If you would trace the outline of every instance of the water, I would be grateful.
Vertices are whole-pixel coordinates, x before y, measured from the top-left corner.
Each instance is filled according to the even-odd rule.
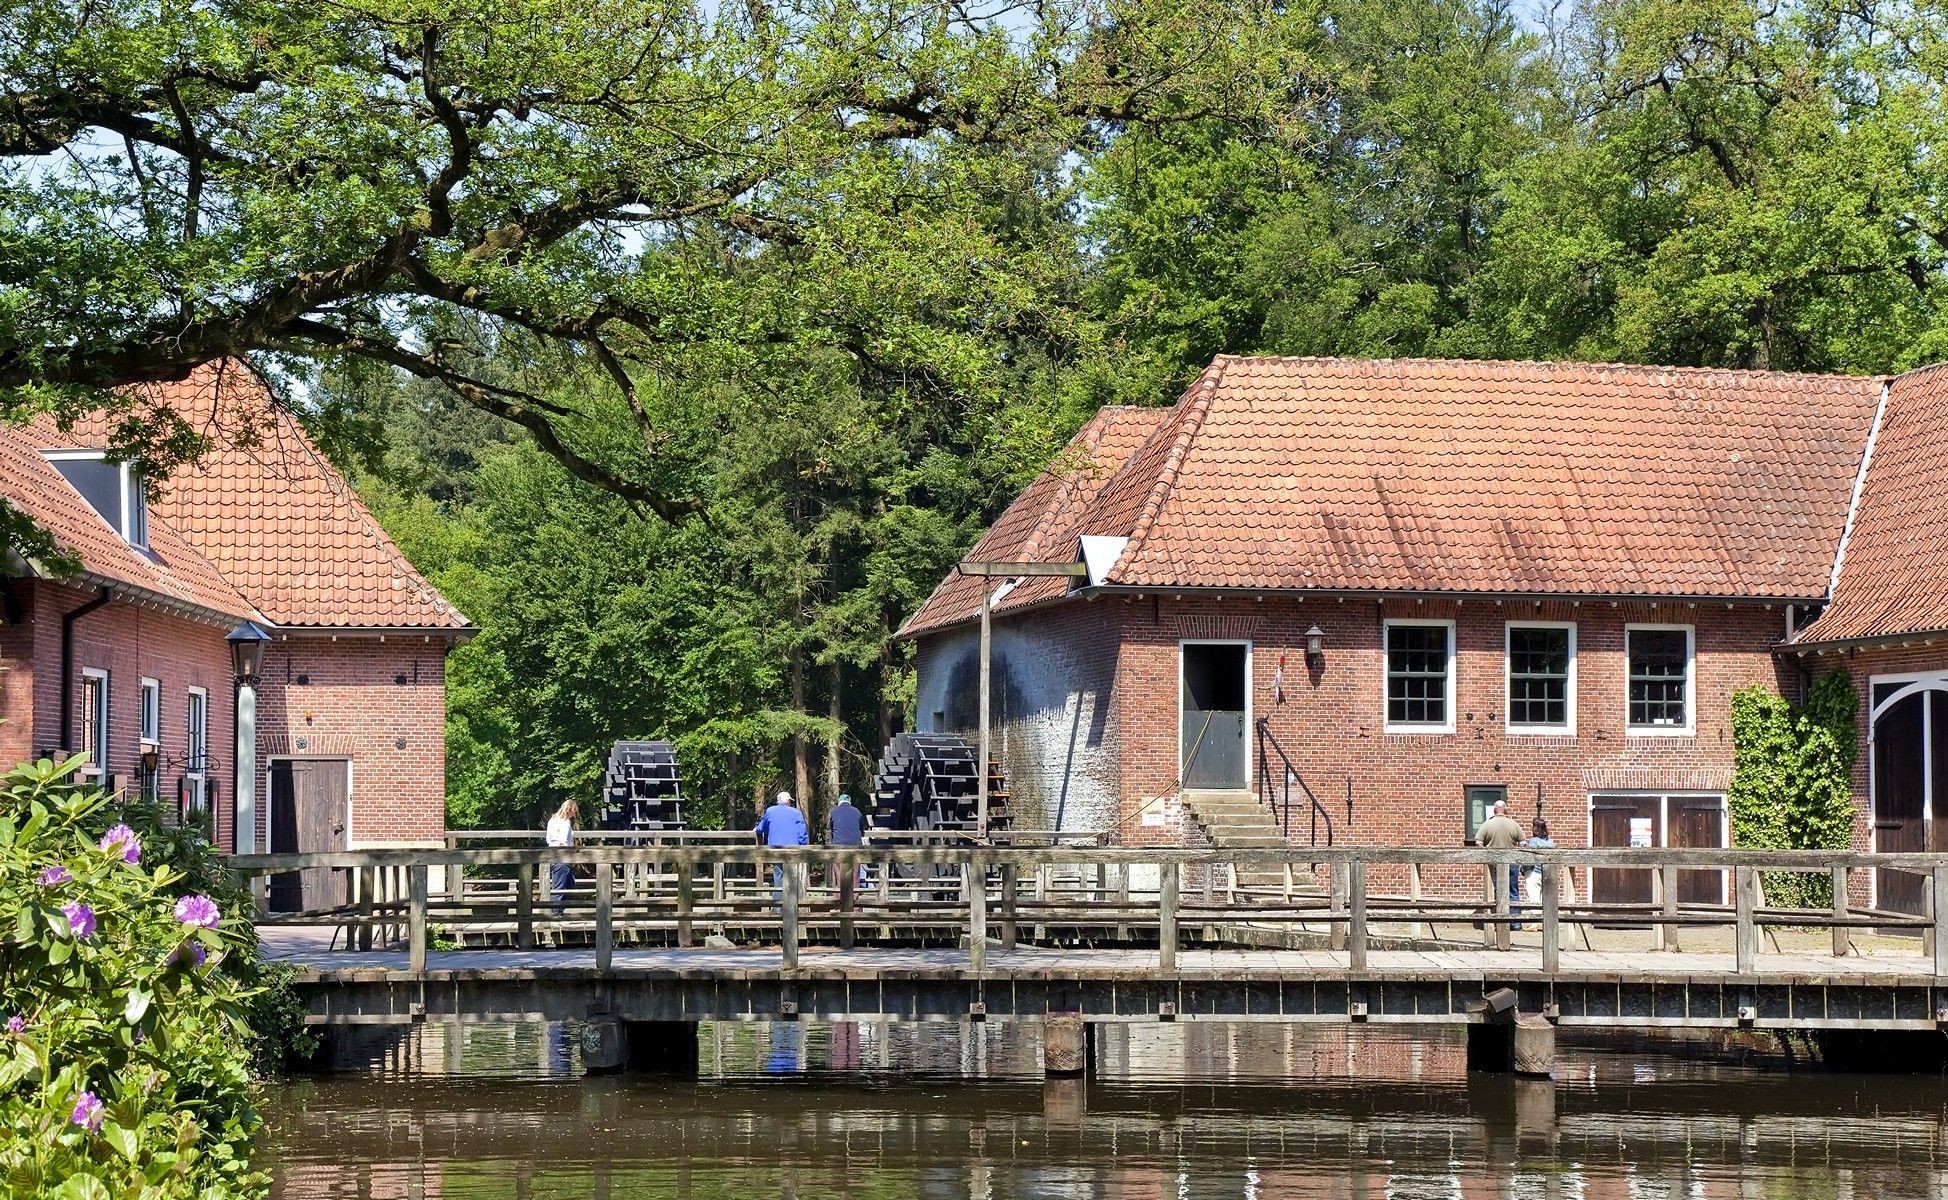
[[[578,1076],[573,1030],[539,1024],[424,1028],[405,1036],[374,1033],[348,1056],[349,1073],[296,1081],[272,1093],[266,1153],[282,1200],[721,1198],[1196,1198],[1698,1200],[1831,1200],[1948,1196],[1948,1083],[1935,1079],[1794,1072],[1766,1047],[1564,1048],[1554,1083],[1467,1075],[1460,1037],[1365,1027],[1142,1025],[1104,1031],[1096,1079],[1042,1084],[1032,1025],[706,1025],[701,1083]]]

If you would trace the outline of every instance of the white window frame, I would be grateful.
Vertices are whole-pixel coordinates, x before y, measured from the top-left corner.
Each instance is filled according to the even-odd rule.
[[[185,815],[199,815],[208,810],[208,792],[207,787],[208,755],[209,704],[207,688],[191,686],[185,689],[184,719],[185,723],[185,778],[189,780],[190,794]],[[199,707],[199,700],[203,724],[200,730],[191,722]],[[202,751],[200,763],[197,754],[199,744]]]
[[[79,777],[100,782],[106,781],[109,749],[111,678],[109,670],[95,667],[82,667],[82,693],[76,700],[81,710],[77,715],[78,719],[85,717],[87,691],[91,680],[99,680],[100,695],[95,714],[95,728],[88,728],[85,720],[81,720],[84,745],[90,756],[90,762],[76,771]]]
[[[1504,721],[1507,732],[1514,735],[1575,736],[1577,721],[1577,625],[1575,621],[1511,620],[1505,623],[1504,654]],[[1565,722],[1561,724],[1518,722],[1513,717],[1512,635],[1515,629],[1566,629],[1567,635]]]
[[[146,499],[146,490],[142,484],[140,472],[129,462],[116,463],[120,478],[118,519],[112,520],[104,514],[96,513],[128,544],[142,550],[148,550]],[[50,462],[69,461],[104,461],[107,457],[107,451],[82,449],[43,450],[43,457]],[[141,500],[139,519],[136,506],[133,502],[138,496]]]
[[[1696,697],[1697,663],[1695,626],[1687,624],[1632,623],[1624,626],[1623,683],[1623,699],[1626,735],[1632,737],[1684,737],[1695,736],[1697,712]],[[1630,720],[1630,635],[1636,631],[1651,632],[1683,632],[1686,636],[1686,665],[1684,685],[1685,723],[1681,726],[1634,725]]]
[[[1383,620],[1383,633],[1381,651],[1381,711],[1384,732],[1404,734],[1451,734],[1455,732],[1458,665],[1458,651],[1455,620],[1450,619],[1388,618]],[[1396,627],[1443,627],[1447,631],[1443,722],[1394,722],[1390,716],[1390,651],[1391,631]]]
[[[140,682],[140,718],[139,743],[144,750],[156,749],[160,743],[161,719],[161,686],[159,680],[144,676]]]

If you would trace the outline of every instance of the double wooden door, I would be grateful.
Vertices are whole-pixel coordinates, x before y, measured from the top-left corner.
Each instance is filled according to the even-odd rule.
[[[1948,767],[1948,693],[1931,689],[1909,692],[1881,710],[1875,720],[1872,746],[1874,850],[1887,853],[1940,851],[1948,848]],[[1876,907],[1897,912],[1922,914],[1926,906],[1926,879],[1922,874],[1892,869],[1876,869]]]
[[[1591,844],[1593,848],[1721,848],[1725,846],[1724,803],[1720,795],[1616,793],[1591,796]],[[1649,904],[1654,896],[1652,873],[1649,869],[1608,868],[1592,870],[1591,892],[1594,903]],[[1725,902],[1724,872],[1715,870],[1683,870],[1678,874],[1678,900],[1690,904],[1717,904]]]
[[[270,852],[275,853],[320,853],[347,849],[350,762],[342,759],[299,760],[280,759],[273,761],[270,771]],[[273,875],[269,881],[267,903],[273,913],[312,910],[346,902],[345,873],[324,867]]]

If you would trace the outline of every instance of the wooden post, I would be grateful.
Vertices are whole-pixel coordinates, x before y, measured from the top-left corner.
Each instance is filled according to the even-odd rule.
[[[1495,920],[1493,924],[1495,949],[1506,950],[1510,948],[1511,931],[1509,920],[1511,913],[1509,881],[1515,868],[1511,863],[1500,863],[1491,868],[1495,887]]]
[[[1506,895],[1505,887],[1498,889],[1499,870],[1492,864],[1488,864],[1484,869],[1486,911],[1482,926],[1482,939],[1484,948],[1493,948],[1498,944],[1493,921],[1485,918],[1497,912],[1497,892],[1505,899]]]
[[[409,870],[410,887],[409,908],[409,968],[416,973],[425,972],[428,935],[427,909],[428,905],[428,866],[422,862],[411,866]]]
[[[783,966],[789,970],[798,966],[800,882],[796,862],[786,862],[782,864],[781,933]]]
[[[1348,887],[1350,899],[1350,913],[1348,937],[1349,949],[1349,968],[1354,971],[1364,971],[1367,966],[1368,937],[1367,926],[1366,862],[1359,860],[1348,862]]]
[[[1948,976],[1948,866],[1936,865],[1933,869],[1931,879],[1934,901],[1931,910],[1934,937],[1933,954],[1933,971],[1936,977]]]
[[[1831,909],[1835,922],[1831,930],[1832,952],[1835,957],[1843,957],[1849,954],[1851,947],[1851,928],[1839,923],[1849,917],[1849,901],[1847,890],[1849,869],[1844,865],[1831,868],[1832,892]]]
[[[683,863],[676,866],[677,906],[677,940],[679,947],[693,946],[694,936],[693,921],[695,864]]]
[[[1117,872],[1119,881],[1118,886],[1117,901],[1119,909],[1128,910],[1130,903],[1130,864],[1124,863],[1118,867]],[[1128,925],[1118,925],[1118,941],[1128,941],[1130,936]]]
[[[1675,923],[1679,911],[1678,896],[1678,868],[1674,865],[1664,865],[1653,877],[1661,894],[1661,911],[1658,926],[1658,946],[1660,950],[1675,952],[1681,950],[1679,928]]]
[[[963,881],[969,905],[969,939],[970,969],[975,976],[984,974],[987,931],[985,865],[977,859],[963,864]]]
[[[1739,974],[1752,974],[1756,969],[1757,933],[1754,916],[1758,872],[1750,866],[1739,866],[1734,869],[1735,883],[1735,947],[1736,969]]]
[[[464,871],[462,866],[456,863],[447,865],[444,869],[444,880],[449,901],[456,906],[464,902],[465,893]]]
[[[855,933],[853,914],[857,896],[858,862],[835,857],[829,865],[829,877],[837,886],[839,913],[838,937],[840,949],[850,949],[854,947]]]
[[[1015,864],[1009,863],[1002,866],[1000,873],[1002,916],[1002,943],[1005,949],[1015,949],[1018,939],[1018,927],[1016,919],[1016,894],[1018,889],[1017,868]]]
[[[1173,860],[1160,865],[1159,898],[1159,968],[1162,973],[1173,973],[1176,969],[1178,934],[1179,864]]]
[[[712,872],[711,887],[713,903],[721,904],[725,898],[725,888],[724,863],[720,860],[712,862]]]
[[[1560,936],[1559,905],[1560,885],[1558,864],[1548,863],[1542,866],[1541,889],[1542,921],[1542,957],[1544,970],[1553,974],[1560,969]]]
[[[1940,954],[1940,940],[1937,936],[1938,920],[1931,920],[1929,924],[1923,928],[1922,936],[1924,957],[1934,959]],[[1937,913],[1936,897],[1941,894],[1937,888],[1935,875],[1931,872],[1924,876],[1922,881],[1924,900],[1922,911],[1933,916]]]
[[[596,907],[594,936],[597,971],[605,973],[610,970],[613,953],[613,921],[614,873],[611,863],[599,861],[596,865]]]
[[[1282,874],[1282,898],[1285,905],[1289,907],[1292,902],[1295,885],[1293,864],[1289,861],[1281,864]]]
[[[534,945],[533,928],[533,915],[537,870],[537,863],[524,862],[519,865],[516,899],[516,944],[519,949],[530,950]]]
[[[1414,860],[1408,864],[1410,899],[1417,909],[1423,898],[1422,864]],[[1426,937],[1431,941],[1438,940],[1438,932],[1433,921],[1429,920],[1425,922]]]
[[[1329,912],[1331,918],[1329,928],[1329,948],[1336,951],[1346,949],[1346,928],[1340,919],[1346,910],[1348,886],[1348,862],[1336,861],[1329,866]]]
[[[983,840],[987,839],[989,819],[989,786],[988,777],[991,742],[990,729],[991,683],[991,612],[995,581],[983,576],[980,580],[981,590],[978,683],[978,719],[976,836]]]
[[[376,887],[377,869],[373,867],[362,867],[355,870],[354,874],[359,881],[358,894],[358,950],[369,951],[373,946],[373,932],[374,894]]]

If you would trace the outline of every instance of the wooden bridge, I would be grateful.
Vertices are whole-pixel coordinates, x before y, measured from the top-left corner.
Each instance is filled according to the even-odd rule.
[[[318,1024],[588,1017],[680,1033],[700,1021],[822,1019],[1143,1021],[1331,1021],[1466,1024],[1487,1038],[1503,1027],[1717,1028],[1935,1032],[1948,1023],[1948,855],[1706,850],[1253,849],[1233,850],[943,846],[769,849],[718,843],[352,852],[237,857],[235,867],[249,876],[328,870],[344,903],[261,918],[264,951],[299,967],[297,985]],[[1923,916],[1851,907],[1846,886],[1861,871],[1919,873],[1926,905]],[[1764,884],[1781,872],[1830,879],[1835,901],[1817,910],[1767,904]],[[1627,872],[1607,878],[1650,897],[1642,903],[1591,902],[1590,872]],[[1504,872],[1539,867],[1539,900],[1512,911]],[[565,896],[547,894],[547,865],[573,862],[581,878]],[[1721,904],[1687,899],[1717,891]]]

